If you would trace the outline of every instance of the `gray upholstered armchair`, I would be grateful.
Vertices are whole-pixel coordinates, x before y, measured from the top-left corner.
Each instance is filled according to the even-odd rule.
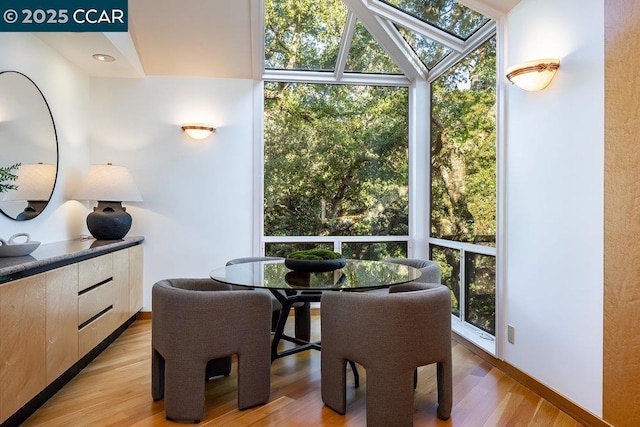
[[[152,288],[153,315],[152,320],[152,396],[155,401],[163,398],[167,419],[184,422],[198,422],[204,417],[205,395],[205,383],[208,378],[220,374],[229,375],[231,355],[237,354],[238,364],[238,408],[243,409],[268,402],[270,392],[270,333],[271,301],[267,294],[250,291],[231,291],[230,286],[208,279],[173,279],[158,281]]]
[[[383,261],[406,265],[419,269],[422,273],[418,281],[422,283],[434,283],[441,284],[441,269],[438,263],[430,260],[411,258],[390,258]]]
[[[368,426],[411,426],[413,421],[414,374],[417,367],[437,362],[438,418],[449,419],[452,405],[452,367],[450,298],[449,289],[442,285],[413,282],[394,286],[387,294],[339,292],[324,292],[321,302],[322,309],[321,324],[322,341],[321,364],[321,377],[322,399],[328,407],[341,414],[346,412],[346,363],[350,360],[360,364],[366,369],[366,406]]]
[[[405,265],[419,269],[421,271],[421,275],[418,279],[413,281],[413,282],[441,284],[441,269],[439,264],[433,261],[429,260],[413,258],[388,258],[383,261],[388,262]],[[364,292],[376,294],[385,294],[389,293],[391,289],[399,285],[395,285],[390,288],[382,288],[369,290],[365,290]]]

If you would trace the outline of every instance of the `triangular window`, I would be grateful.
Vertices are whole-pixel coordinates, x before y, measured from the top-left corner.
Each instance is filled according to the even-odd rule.
[[[362,24],[358,21],[355,28],[348,57],[346,64],[345,71],[350,72],[372,73],[393,74],[402,74],[402,70],[398,66],[390,57],[386,51],[380,46]]]
[[[347,10],[344,4],[339,0],[326,0],[314,2],[313,8],[299,9],[307,4],[303,2],[279,0],[265,0],[265,69],[323,71],[334,71],[347,15]]]
[[[431,70],[436,65],[444,58],[452,52],[452,50],[432,40],[427,37],[407,29],[401,26],[396,26],[396,27],[402,36],[420,59],[427,69]]]
[[[392,6],[422,21],[461,39],[466,40],[480,28],[489,21],[488,17],[476,12],[471,9],[452,0],[382,0],[383,2]]]
[[[265,0],[265,21],[264,79],[278,81],[288,75],[287,79],[298,81],[365,83],[364,76],[371,75],[377,84],[406,85],[415,80],[431,80],[461,59],[466,53],[488,39],[495,30],[495,23],[485,16],[453,0]]]

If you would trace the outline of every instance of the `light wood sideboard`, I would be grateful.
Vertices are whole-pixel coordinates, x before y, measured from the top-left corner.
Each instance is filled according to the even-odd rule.
[[[12,259],[0,259],[0,385],[0,425],[17,425],[25,419],[87,364],[133,321],[137,312],[142,308],[142,271],[143,253],[142,238],[128,238],[118,242],[76,241],[41,246],[32,256]]]

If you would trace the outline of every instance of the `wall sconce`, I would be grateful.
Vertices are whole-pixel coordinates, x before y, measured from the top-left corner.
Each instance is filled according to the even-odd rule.
[[[47,204],[52,193],[56,176],[56,165],[50,164],[36,163],[38,164],[22,164],[16,172],[17,178],[15,182],[16,189],[7,192],[2,199],[4,201],[26,201],[27,205],[24,209],[16,218],[18,220],[27,220],[35,217],[43,211]]]
[[[190,138],[198,140],[202,140],[210,136],[216,130],[214,126],[206,124],[194,123],[181,124],[182,129]]]
[[[506,76],[509,81],[524,90],[531,91],[538,91],[547,87],[550,83],[559,67],[560,59],[539,59],[520,63],[507,68],[506,72]]]
[[[127,167],[113,165],[109,163],[105,165],[91,165],[86,177],[77,190],[73,198],[77,200],[93,200],[98,201],[98,205],[87,217],[87,226],[91,234],[98,240],[115,240],[122,239],[130,229],[132,222],[131,216],[122,205],[122,201],[143,201],[142,197]]]

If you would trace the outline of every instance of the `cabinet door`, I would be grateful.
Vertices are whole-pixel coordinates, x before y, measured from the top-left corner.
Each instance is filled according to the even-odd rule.
[[[115,323],[114,328],[115,329],[121,325],[130,317],[129,310],[129,250],[122,250],[113,253],[113,279],[115,291],[113,307],[114,311],[114,319]]]
[[[2,303],[0,307],[0,422],[5,420],[43,389],[46,384],[46,280],[44,273],[0,285],[0,299]]]
[[[78,265],[70,265],[46,273],[46,332],[47,336],[46,351],[47,359],[46,363],[47,377],[47,384],[49,384],[74,364],[78,359]]]
[[[129,316],[132,316],[142,309],[143,303],[143,245],[137,245],[128,249],[129,255]]]

